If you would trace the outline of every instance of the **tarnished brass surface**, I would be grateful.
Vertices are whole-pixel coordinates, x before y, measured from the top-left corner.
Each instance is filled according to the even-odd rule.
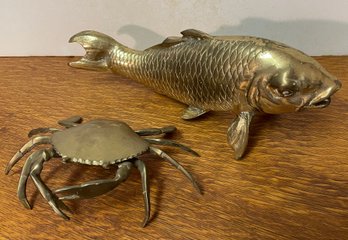
[[[38,190],[56,213],[68,221],[69,218],[64,211],[70,211],[62,200],[68,200],[92,198],[107,193],[114,189],[121,183],[127,179],[133,166],[139,170],[142,181],[142,189],[144,201],[145,215],[142,225],[144,228],[150,219],[150,194],[146,167],[144,162],[139,157],[146,153],[150,153],[159,157],[168,162],[175,167],[189,179],[198,192],[202,193],[198,184],[191,174],[181,165],[174,159],[159,148],[155,147],[157,145],[165,145],[179,148],[196,156],[200,155],[185,145],[167,139],[157,138],[144,138],[141,136],[153,136],[175,132],[177,127],[171,126],[160,128],[151,128],[134,131],[124,122],[116,120],[93,120],[86,123],[82,123],[82,117],[78,116],[74,116],[57,122],[66,129],[46,128],[39,128],[31,130],[28,135],[30,137],[34,136],[15,154],[5,168],[5,174],[8,174],[15,164],[36,146],[49,143],[50,147],[37,150],[30,155],[23,166],[18,186],[17,195],[24,207],[30,209],[31,207],[26,196],[26,191],[27,181],[30,176]],[[65,163],[74,162],[90,165],[99,165],[105,167],[114,164],[118,166],[114,178],[110,179],[102,179],[86,182],[80,185],[67,186],[59,189],[53,192],[45,183],[40,176],[44,163],[53,158],[61,158]],[[35,136],[33,135],[48,133],[52,135],[41,135]],[[60,194],[59,198],[56,194]]]
[[[331,96],[341,87],[341,83],[329,73],[314,59],[298,50],[274,41],[254,37],[236,36],[213,36],[197,30],[190,29],[182,32],[183,37],[169,37],[160,44],[143,51],[137,51],[124,46],[108,36],[94,31],[85,31],[77,34],[71,38],[69,42],[79,42],[86,50],[86,55],[78,61],[69,64],[73,67],[94,70],[110,70],[118,74],[128,77],[151,87],[158,92],[164,94],[188,105],[182,117],[186,119],[191,119],[199,116],[211,110],[216,111],[231,111],[238,115],[228,130],[228,141],[234,149],[236,159],[240,159],[245,151],[248,140],[249,127],[253,114],[258,111],[273,114],[299,111],[306,108],[322,108],[329,105]]]

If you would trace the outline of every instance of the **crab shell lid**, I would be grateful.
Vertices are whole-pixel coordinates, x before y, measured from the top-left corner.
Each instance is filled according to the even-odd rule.
[[[150,144],[137,135],[126,123],[118,121],[100,120],[95,120],[58,132],[54,133],[52,137],[52,144],[57,152],[64,158],[70,159],[73,161],[87,164],[100,165],[111,164],[135,157],[148,150]]]

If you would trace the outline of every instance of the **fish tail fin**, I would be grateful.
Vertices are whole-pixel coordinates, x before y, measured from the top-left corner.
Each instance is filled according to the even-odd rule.
[[[100,71],[108,71],[110,64],[110,53],[119,43],[111,37],[101,33],[95,31],[87,30],[76,34],[70,38],[69,43],[77,42],[85,49],[86,53],[80,60],[74,62],[70,62],[69,66],[77,68]]]

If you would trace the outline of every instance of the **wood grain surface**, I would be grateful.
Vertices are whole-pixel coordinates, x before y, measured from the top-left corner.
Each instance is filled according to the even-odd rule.
[[[127,122],[135,129],[176,125],[179,131],[169,138],[190,146],[202,155],[198,158],[168,147],[162,148],[174,157],[194,175],[204,189],[204,196],[199,195],[181,173],[159,158],[148,155],[143,158],[148,168],[151,192],[151,221],[145,229],[140,227],[144,212],[140,176],[134,169],[129,179],[112,192],[93,199],[65,202],[74,211],[69,222],[55,214],[29,179],[27,190],[29,201],[33,206],[32,210],[25,209],[18,200],[16,194],[20,172],[25,160],[18,163],[8,175],[0,174],[0,239],[246,239],[348,239],[348,57],[317,57],[328,70],[342,81],[344,87],[335,94],[328,108],[281,115],[258,115],[252,123],[250,141],[247,154],[242,161],[233,160],[233,152],[226,142],[226,131],[234,116],[228,112],[214,112],[193,121],[186,121],[179,119],[184,105],[159,94],[139,84],[110,73],[92,72],[69,68],[66,64],[74,59],[66,57],[0,58],[0,152],[2,169],[21,146],[28,141],[27,134],[30,129],[49,126],[57,127],[57,121],[73,115],[81,115],[87,120],[98,118],[119,119]],[[115,170],[76,164],[64,164],[58,159],[53,159],[45,164],[42,177],[51,189],[97,179],[113,177]]]

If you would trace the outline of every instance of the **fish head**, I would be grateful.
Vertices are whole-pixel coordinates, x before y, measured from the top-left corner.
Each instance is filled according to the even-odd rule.
[[[266,113],[275,114],[293,112],[309,108],[322,108],[326,107],[330,104],[332,95],[341,88],[341,82],[334,76],[329,73],[313,58],[295,49],[282,46],[281,50],[271,51],[266,54],[272,57],[267,59],[266,63],[262,63],[264,68],[259,72],[256,85],[257,89],[253,88],[254,93],[254,97],[253,101],[259,110]]]

